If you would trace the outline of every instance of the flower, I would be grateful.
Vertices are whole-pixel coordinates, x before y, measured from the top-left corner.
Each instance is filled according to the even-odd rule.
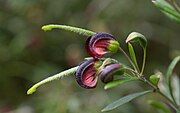
[[[76,72],[76,80],[79,85],[84,88],[88,89],[95,88],[96,86],[98,77],[96,76],[95,61],[94,59],[89,59],[85,61],[80,64]]]
[[[76,80],[78,84],[82,87],[87,89],[91,89],[96,87],[98,81],[98,77],[100,77],[102,82],[105,83],[107,83],[113,80],[113,78],[112,74],[117,71],[121,67],[120,64],[117,63],[113,64],[107,64],[104,66],[102,66],[103,62],[101,60],[89,59],[87,60],[86,60],[80,64],[76,72]]]
[[[102,33],[96,33],[96,34],[89,37],[86,42],[86,49],[87,51],[90,55],[91,56],[94,58],[99,59],[97,58],[101,58],[106,54],[112,52],[114,53],[117,52],[118,48],[119,48],[119,44],[116,40],[114,36],[110,34],[101,32]]]

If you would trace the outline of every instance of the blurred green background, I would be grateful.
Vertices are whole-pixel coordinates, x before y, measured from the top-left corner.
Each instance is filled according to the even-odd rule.
[[[147,76],[148,76],[158,70],[165,72],[169,63],[176,55],[180,53],[180,24],[176,23],[165,16],[152,4],[150,0],[0,0],[0,113],[100,113],[101,109],[106,105],[126,94],[143,90],[149,88],[139,82],[132,82],[110,90],[104,90],[103,87],[105,85],[99,82],[97,88],[92,90],[87,90],[80,87],[77,84],[74,76],[64,78],[64,79],[47,84],[41,87],[35,94],[28,96],[26,95],[26,91],[35,83],[47,77],[69,68],[78,65],[86,57],[88,57],[84,47],[86,37],[65,31],[55,30],[48,32],[44,32],[40,29],[43,25],[53,23],[70,25],[89,29],[98,32],[102,31],[112,33],[120,42],[122,47],[127,50],[125,40],[129,33],[136,31],[145,35],[148,39],[148,47],[147,66],[145,70]],[[109,113],[147,113],[158,112],[147,104],[148,99],[158,98],[158,95],[147,95],[131,102]],[[116,55],[111,56],[126,64],[127,62],[120,52]],[[137,52],[139,57],[139,63],[141,63],[142,52],[140,48],[137,48]],[[174,70],[178,73],[178,67]]]

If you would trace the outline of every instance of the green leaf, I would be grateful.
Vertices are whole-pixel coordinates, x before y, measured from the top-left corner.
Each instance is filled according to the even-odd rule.
[[[176,11],[174,7],[169,4],[169,3],[164,0],[152,0],[152,1],[156,7],[158,7],[165,15],[171,19],[176,20],[174,21],[180,22],[180,13]]]
[[[126,40],[126,43],[130,43],[133,42],[131,43],[136,42],[140,44],[140,45],[143,49],[143,54],[144,52],[143,59],[143,64],[142,65],[140,74],[142,75],[145,67],[146,57],[146,53],[147,41],[144,35],[141,34],[137,32],[133,32],[131,33],[130,33]],[[131,54],[133,54],[132,52]],[[133,59],[135,59],[134,57]]]
[[[137,32],[133,32],[131,33],[130,33],[126,40],[126,43],[131,42],[137,42],[144,48],[146,48],[147,44],[147,40],[146,40],[145,36]]]
[[[56,28],[68,31],[76,33],[82,35],[87,36],[91,36],[95,34],[95,32],[88,30],[76,27],[69,26],[65,25],[59,25],[49,24],[51,25],[46,25],[41,28],[45,31],[49,31]]]
[[[131,101],[132,100],[136,98],[144,95],[148,93],[153,92],[152,90],[147,90],[149,91],[145,91],[137,93],[132,94],[125,96],[114,102],[105,107],[102,111],[102,112],[106,111],[109,111],[114,109],[126,103]]]
[[[171,83],[171,77],[173,73],[173,70],[178,62],[180,61],[180,56],[176,56],[178,57],[175,57],[169,66],[166,74],[166,79],[169,89],[170,94],[174,102],[176,103],[176,99],[175,101],[173,94],[173,89]]]
[[[113,88],[117,86],[121,85],[125,83],[137,80],[139,79],[136,77],[126,77],[125,79],[121,80],[117,80],[107,83],[104,87],[105,91],[107,89]]]
[[[168,82],[169,83],[170,82],[170,78],[173,72],[173,70],[178,62],[180,61],[180,56],[176,56],[178,57],[175,57],[169,66],[166,74],[166,79]]]
[[[150,104],[150,105],[158,110],[159,110],[165,113],[171,113],[170,109],[167,108],[169,107],[165,104],[161,102],[153,100],[151,100],[147,102]]]
[[[160,75],[151,75],[149,79],[151,83],[155,85],[156,86],[157,86],[160,79]]]
[[[60,73],[47,78],[37,83],[30,88],[27,92],[28,96],[29,94],[33,94],[36,90],[37,88],[44,84],[51,82],[51,81],[59,79],[65,76],[73,75],[76,71],[78,67],[79,66],[75,67],[74,67],[70,69],[64,71]]]
[[[139,68],[137,62],[136,56],[133,46],[129,43],[128,42],[128,47],[130,55],[131,58],[137,69],[139,70]]]

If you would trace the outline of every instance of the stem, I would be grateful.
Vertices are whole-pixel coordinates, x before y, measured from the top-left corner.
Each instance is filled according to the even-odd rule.
[[[178,107],[178,105],[176,104],[170,99],[160,91],[158,89],[158,93],[168,101],[169,101],[172,107],[177,111],[179,110]]]
[[[134,70],[130,68],[126,67],[124,68],[127,70],[128,70],[134,74],[132,75],[134,75],[139,78],[140,76],[138,75],[141,75]]]
[[[144,80],[143,81],[153,88],[154,88],[155,92],[159,93],[162,97],[163,97],[170,103],[171,107],[177,111],[178,111],[178,105],[175,103],[163,93],[160,91],[158,87],[154,85],[144,77],[143,78]]]
[[[128,60],[133,67],[136,72],[138,72],[136,67],[133,62],[132,62],[130,58],[126,53],[120,46],[119,49],[124,55]]]
[[[170,103],[171,107],[177,111],[178,111],[178,105],[175,103],[163,93],[160,91],[158,87],[154,85],[149,81],[145,78],[143,77],[145,83],[146,83],[150,86],[155,89],[155,91],[161,95],[163,97]]]
[[[146,59],[146,48],[144,48],[143,51],[144,53],[143,58],[143,62],[141,72],[140,74],[142,75],[145,67]]]
[[[179,110],[178,105],[175,103],[169,98],[159,90],[159,88],[146,79],[144,76],[140,76],[142,75],[138,73],[134,70],[130,68],[126,68],[126,69],[131,71],[137,74],[140,79],[141,80],[145,83],[146,83],[154,89],[154,91],[158,93],[168,101],[174,110],[175,109],[177,112]]]
[[[153,88],[154,88],[155,91],[159,90],[159,88],[153,84],[144,77],[141,77],[144,83],[145,82],[146,83]]]

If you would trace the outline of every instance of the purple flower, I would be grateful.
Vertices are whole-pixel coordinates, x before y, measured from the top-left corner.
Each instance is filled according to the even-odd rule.
[[[102,63],[101,61],[92,59],[88,59],[90,60],[87,60],[81,63],[78,68],[76,72],[76,80],[79,85],[84,88],[88,89],[95,88],[97,84],[98,78],[100,76],[102,82],[105,83],[109,82],[113,80],[113,76],[112,74],[118,70],[122,66],[119,64],[111,64],[107,65],[102,69],[100,68]]]
[[[91,60],[87,60],[81,63],[78,68],[76,72],[76,80],[79,85],[84,88],[88,89],[95,88],[96,86],[98,77],[96,76],[95,61],[94,59],[89,59]]]
[[[118,43],[113,35],[107,33],[103,33],[103,32],[101,33],[97,33],[94,35],[89,37],[86,42],[86,49],[87,51],[90,55],[91,56],[94,58],[101,58],[106,54],[112,52],[117,52],[117,51],[119,47],[119,43]]]

